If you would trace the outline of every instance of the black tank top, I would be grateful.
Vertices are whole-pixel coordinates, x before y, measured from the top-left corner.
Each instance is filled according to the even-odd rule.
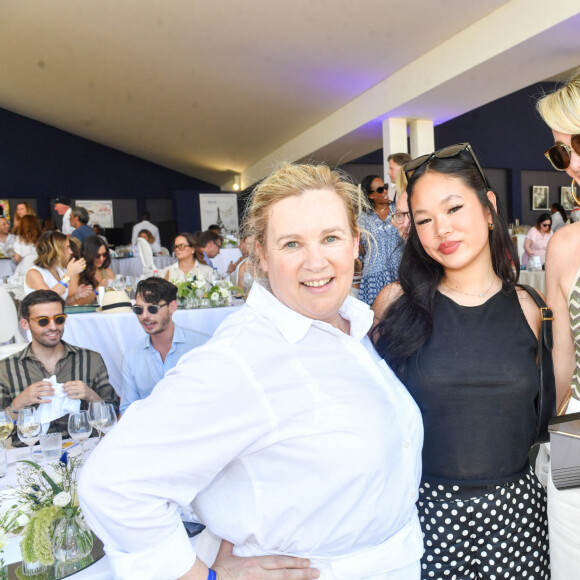
[[[540,387],[539,372],[536,364],[537,340],[522,311],[516,291],[508,292],[500,291],[480,306],[464,308],[439,292],[435,294],[433,332],[421,349],[408,359],[405,384],[421,410],[424,423],[423,480],[458,485],[487,485],[498,484],[518,478],[528,468],[528,454],[536,425],[535,399]]]

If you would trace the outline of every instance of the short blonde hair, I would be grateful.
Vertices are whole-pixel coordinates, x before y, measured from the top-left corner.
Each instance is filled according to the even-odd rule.
[[[60,232],[56,231],[48,231],[42,233],[37,242],[36,249],[38,255],[34,262],[36,266],[44,268],[51,268],[55,263],[57,267],[66,267],[68,260],[68,256],[66,249],[67,236]]]
[[[580,72],[577,72],[574,77],[553,92],[545,96],[537,102],[536,106],[539,113],[542,118],[551,129],[564,134],[574,135],[580,133]]]
[[[297,196],[307,190],[330,190],[336,192],[343,202],[346,210],[352,237],[357,237],[360,233],[357,221],[358,214],[368,210],[368,203],[351,177],[343,171],[333,169],[323,164],[298,164],[284,163],[275,171],[256,186],[251,195],[245,215],[244,226],[244,236],[253,236],[254,240],[250,256],[255,266],[258,262],[258,257],[256,253],[257,246],[265,247],[265,242],[270,208],[277,202],[292,196]]]

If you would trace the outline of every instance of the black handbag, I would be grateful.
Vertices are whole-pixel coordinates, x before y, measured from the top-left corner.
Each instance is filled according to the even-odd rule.
[[[546,304],[537,291],[528,285],[518,284],[522,288],[527,291],[540,309],[541,319],[541,325],[538,344],[538,365],[540,373],[540,389],[535,402],[536,412],[536,429],[532,445],[548,442],[550,438],[548,430],[550,420],[556,413],[556,391],[552,357],[553,341],[552,325],[553,317],[552,311]]]

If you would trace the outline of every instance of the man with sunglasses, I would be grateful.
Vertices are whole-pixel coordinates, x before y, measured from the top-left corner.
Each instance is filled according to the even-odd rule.
[[[121,414],[135,401],[148,397],[157,383],[161,380],[167,371],[175,366],[183,354],[205,343],[210,337],[205,334],[184,328],[173,322],[172,317],[177,308],[177,290],[176,286],[160,277],[152,277],[142,281],[137,285],[134,312],[147,335],[140,340],[134,348],[126,352],[123,361],[123,378],[121,398]]]
[[[64,300],[53,290],[37,290],[26,296],[21,303],[21,327],[30,332],[33,341],[23,350],[0,361],[0,378],[1,408],[5,409],[12,420],[17,420],[19,411],[25,407],[42,405],[50,402],[55,391],[50,382],[43,380],[54,375],[68,398],[81,401],[81,409],[88,409],[89,402],[105,401],[118,409],[118,398],[113,388],[109,382],[108,373],[101,355],[93,351],[68,344],[62,340],[66,318],[64,311]],[[67,435],[68,415],[51,422],[50,431],[62,432]],[[19,444],[15,437],[14,444]]]

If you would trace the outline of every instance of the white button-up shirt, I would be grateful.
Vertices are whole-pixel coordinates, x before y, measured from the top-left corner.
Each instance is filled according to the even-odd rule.
[[[352,577],[353,565],[359,578],[381,576],[419,560],[423,549],[415,504],[420,477],[422,430],[420,412],[407,391],[376,353],[366,335],[372,323],[372,312],[360,301],[348,296],[339,313],[350,322],[350,337],[323,321],[312,320],[292,311],[261,286],[254,284],[246,305],[226,319],[209,342],[185,355],[145,400],[135,402],[89,458],[80,478],[81,505],[93,530],[103,540],[117,577],[162,580],[181,576],[193,565],[196,556],[179,519],[179,506],[189,505],[213,533],[232,542],[238,555],[281,553],[311,558],[326,580]]]

